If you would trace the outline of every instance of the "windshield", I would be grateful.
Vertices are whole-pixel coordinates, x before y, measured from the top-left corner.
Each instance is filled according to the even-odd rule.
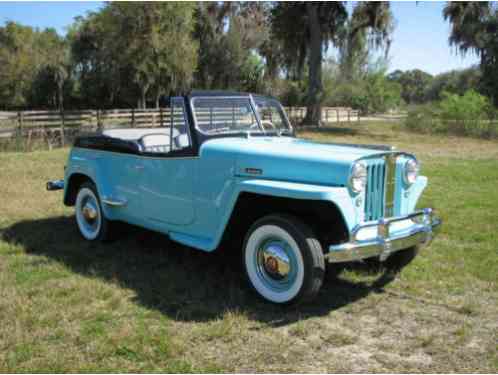
[[[223,98],[217,97],[211,98],[201,97],[197,97],[192,100],[193,113],[194,112],[197,126],[200,131],[208,135],[224,133],[257,132],[263,132],[256,118],[251,102],[250,97],[233,97]],[[262,98],[256,98],[255,104],[265,132],[290,130],[288,123],[279,103],[275,100]]]
[[[277,100],[271,98],[255,97],[255,102],[259,116],[265,129],[266,130],[290,131],[290,126],[286,117],[283,109],[281,105]]]
[[[250,102],[250,98],[205,98],[199,97],[192,100],[197,126],[203,133],[210,134],[233,132],[260,131],[260,129]]]

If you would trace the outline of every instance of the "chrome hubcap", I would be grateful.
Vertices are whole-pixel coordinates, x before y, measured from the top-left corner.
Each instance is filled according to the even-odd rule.
[[[82,214],[85,220],[90,224],[91,224],[96,220],[98,213],[97,214],[97,209],[93,203],[89,201],[84,204],[84,205],[82,209]]]
[[[294,253],[289,244],[283,239],[272,237],[261,242],[256,251],[255,263],[258,277],[263,282],[266,287],[275,291],[285,291],[291,288],[296,280],[297,272],[297,261]]]
[[[261,249],[260,254],[261,259],[260,262],[265,272],[272,278],[276,280],[282,280],[289,274],[290,270],[290,260],[288,256],[285,251],[279,243],[271,243],[270,245]]]

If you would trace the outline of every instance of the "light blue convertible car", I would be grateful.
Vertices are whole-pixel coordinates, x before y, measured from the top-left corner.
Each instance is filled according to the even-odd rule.
[[[64,205],[75,206],[77,224],[82,236],[89,241],[104,240],[110,236],[114,221],[126,222],[163,233],[179,243],[208,252],[230,243],[232,251],[240,249],[248,281],[265,300],[280,304],[301,302],[316,295],[322,284],[327,262],[336,263],[375,258],[401,264],[415,255],[418,248],[429,243],[440,223],[430,208],[416,209],[416,204],[427,183],[427,178],[419,175],[419,164],[413,155],[384,146],[318,143],[296,138],[290,123],[280,103],[274,98],[248,94],[206,91],[170,99],[168,126],[154,128],[110,129],[101,133],[77,138],[71,151],[63,180],[47,182],[47,190],[64,189]]]

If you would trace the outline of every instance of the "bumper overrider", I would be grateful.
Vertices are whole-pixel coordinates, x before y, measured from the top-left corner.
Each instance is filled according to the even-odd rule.
[[[409,248],[418,245],[428,245],[437,233],[441,224],[441,220],[436,216],[431,208],[427,208],[413,212],[408,215],[371,221],[357,226],[352,232],[350,242],[329,246],[329,252],[325,256],[328,261],[332,263],[347,262],[378,256],[382,262],[390,255],[397,251]]]

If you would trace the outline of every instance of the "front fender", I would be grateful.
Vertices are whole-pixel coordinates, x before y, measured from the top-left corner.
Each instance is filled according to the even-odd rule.
[[[334,187],[281,181],[258,179],[251,179],[247,180],[237,180],[234,189],[232,197],[223,216],[219,227],[214,239],[210,245],[208,251],[215,249],[219,244],[239,197],[243,193],[254,193],[256,194],[304,200],[319,200],[332,202],[337,206],[348,229],[352,230],[356,224],[356,213],[352,199],[346,187]]]
[[[269,180],[255,179],[241,181],[238,185],[238,193],[247,192],[295,199],[312,200],[320,200],[333,202],[337,206],[343,217],[343,219],[349,229],[353,228],[356,224],[356,211],[354,207],[352,199],[346,187],[334,187],[310,184]]]

